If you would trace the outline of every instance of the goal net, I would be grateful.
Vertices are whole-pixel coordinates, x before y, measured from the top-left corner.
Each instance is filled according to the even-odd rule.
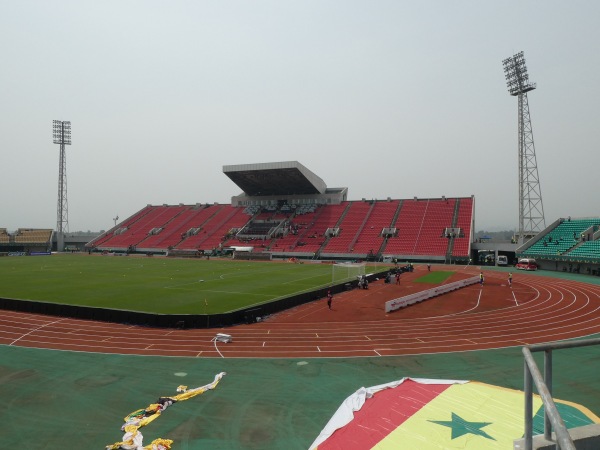
[[[338,284],[343,282],[356,280],[361,275],[366,275],[366,265],[363,263],[339,263],[332,265],[332,284]]]

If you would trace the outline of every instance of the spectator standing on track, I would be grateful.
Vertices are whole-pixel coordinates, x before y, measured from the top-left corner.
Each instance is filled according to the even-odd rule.
[[[332,308],[332,302],[333,296],[330,289],[329,291],[328,289],[327,296],[327,304],[330,311]]]
[[[479,282],[482,287],[484,284],[484,276],[482,272],[480,272],[479,278],[480,278]]]
[[[509,272],[508,277],[508,283],[509,287],[512,287],[512,274],[513,273]]]
[[[395,277],[396,281],[396,285],[400,285],[400,270],[397,270],[396,273]]]
[[[361,275],[358,282],[358,287],[364,289],[368,289],[368,280],[365,275]]]
[[[432,271],[431,270],[431,265],[429,262],[427,265],[428,272]]]

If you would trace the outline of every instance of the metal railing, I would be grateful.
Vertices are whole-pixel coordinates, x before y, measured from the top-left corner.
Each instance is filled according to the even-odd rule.
[[[535,384],[544,406],[544,438],[548,441],[552,441],[552,429],[556,433],[556,450],[576,450],[575,445],[564,422],[557,409],[552,396],[552,350],[582,347],[600,344],[600,338],[534,345],[527,346],[522,349],[524,356],[525,429],[524,438],[525,450],[533,450],[533,382]],[[531,352],[539,352],[544,351],[544,373],[543,377]]]

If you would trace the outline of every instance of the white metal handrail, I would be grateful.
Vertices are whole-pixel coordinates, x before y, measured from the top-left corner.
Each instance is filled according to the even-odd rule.
[[[535,384],[544,406],[544,436],[546,440],[551,441],[553,428],[556,435],[556,450],[577,450],[562,418],[559,413],[552,397],[552,350],[582,347],[600,344],[600,338],[591,339],[525,346],[522,350],[524,357],[525,426],[524,441],[526,450],[532,450],[533,446],[533,394],[532,385]],[[543,377],[532,354],[539,351],[544,351],[544,373]]]

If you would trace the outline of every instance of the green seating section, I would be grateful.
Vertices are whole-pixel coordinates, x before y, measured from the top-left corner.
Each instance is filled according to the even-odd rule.
[[[579,246],[574,249],[567,254],[570,256],[586,258],[600,258],[600,239],[595,241],[590,241],[584,242]]]
[[[588,219],[565,220],[530,247],[524,252],[528,255],[553,256],[558,255],[562,255],[566,253],[580,242],[581,237],[581,233],[591,227],[600,225],[600,218]],[[598,257],[598,254],[594,256]]]

